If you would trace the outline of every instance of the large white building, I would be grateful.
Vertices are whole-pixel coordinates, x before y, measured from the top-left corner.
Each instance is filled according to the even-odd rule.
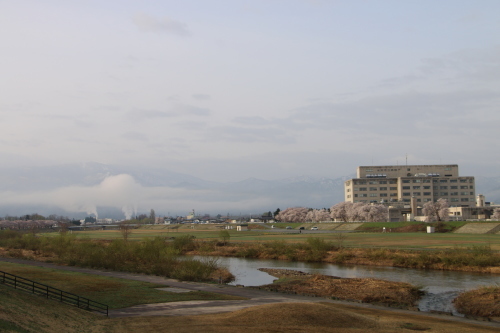
[[[435,201],[441,198],[447,199],[451,207],[475,207],[475,181],[473,176],[459,176],[458,164],[450,165],[409,165],[375,166],[358,166],[357,171],[357,178],[350,179],[345,182],[345,201],[352,202],[378,203],[383,202],[397,202],[410,203],[412,198],[419,206],[428,201]]]

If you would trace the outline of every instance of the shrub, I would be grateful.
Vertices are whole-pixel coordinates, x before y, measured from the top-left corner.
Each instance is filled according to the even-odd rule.
[[[196,247],[195,241],[194,243],[195,236],[191,235],[182,235],[184,236],[177,237],[173,240],[172,245],[173,248],[182,252],[194,250]]]

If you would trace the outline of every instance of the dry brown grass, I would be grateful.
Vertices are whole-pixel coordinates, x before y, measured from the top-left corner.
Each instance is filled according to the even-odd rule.
[[[112,332],[145,332],[149,331],[179,333],[206,332],[237,333],[272,332],[310,332],[319,333],[328,332],[351,333],[380,333],[413,332],[417,330],[432,332],[455,333],[475,333],[498,332],[498,328],[485,327],[466,323],[454,322],[445,319],[420,316],[406,313],[402,314],[388,311],[327,303],[283,303],[257,306],[229,313],[210,315],[175,317],[140,317],[109,320],[106,324]]]
[[[304,273],[290,275],[289,273],[295,271],[274,269],[260,269],[280,278],[281,279],[272,284],[260,287],[267,290],[294,293],[302,295],[308,295],[369,303],[373,303],[410,308],[414,306],[421,294],[417,288],[408,283],[388,281],[370,278],[341,278],[317,274],[313,275]]]
[[[446,317],[436,318],[413,314],[329,303],[285,303],[264,305],[227,313],[193,316],[185,316],[173,317],[167,316],[116,318],[110,319],[50,300],[5,287],[0,285],[0,332],[34,332],[38,333],[69,332],[106,332],[110,333],[133,332],[158,332],[181,333],[204,332],[238,333],[271,332],[339,332],[343,333],[366,332],[381,333],[410,332],[421,329],[431,332],[456,333],[477,333],[498,332],[498,327],[486,327],[467,323],[448,321]]]
[[[500,322],[500,287],[496,287],[485,287],[465,292],[461,294],[455,299],[454,304],[458,311],[469,316],[478,317],[494,318]]]

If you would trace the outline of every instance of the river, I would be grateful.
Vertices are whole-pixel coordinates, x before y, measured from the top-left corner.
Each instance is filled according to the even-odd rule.
[[[324,263],[312,263],[272,260],[250,259],[227,257],[220,257],[219,262],[221,266],[227,267],[236,278],[232,285],[257,286],[272,283],[276,278],[266,273],[259,271],[258,268],[274,268],[299,270],[304,272],[335,276],[346,278],[374,278],[392,281],[407,282],[420,287],[425,293],[418,305],[420,311],[439,311],[450,312],[454,315],[461,316],[452,305],[452,300],[461,292],[484,286],[494,285],[500,283],[500,276],[495,274],[452,271],[421,270],[402,268],[370,266],[359,266],[339,265]]]

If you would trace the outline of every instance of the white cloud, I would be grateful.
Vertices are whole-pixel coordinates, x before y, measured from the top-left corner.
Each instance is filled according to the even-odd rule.
[[[165,32],[177,35],[182,37],[186,37],[191,35],[191,34],[186,24],[168,17],[155,17],[145,13],[137,13],[132,19],[134,23],[141,31],[150,32]]]

